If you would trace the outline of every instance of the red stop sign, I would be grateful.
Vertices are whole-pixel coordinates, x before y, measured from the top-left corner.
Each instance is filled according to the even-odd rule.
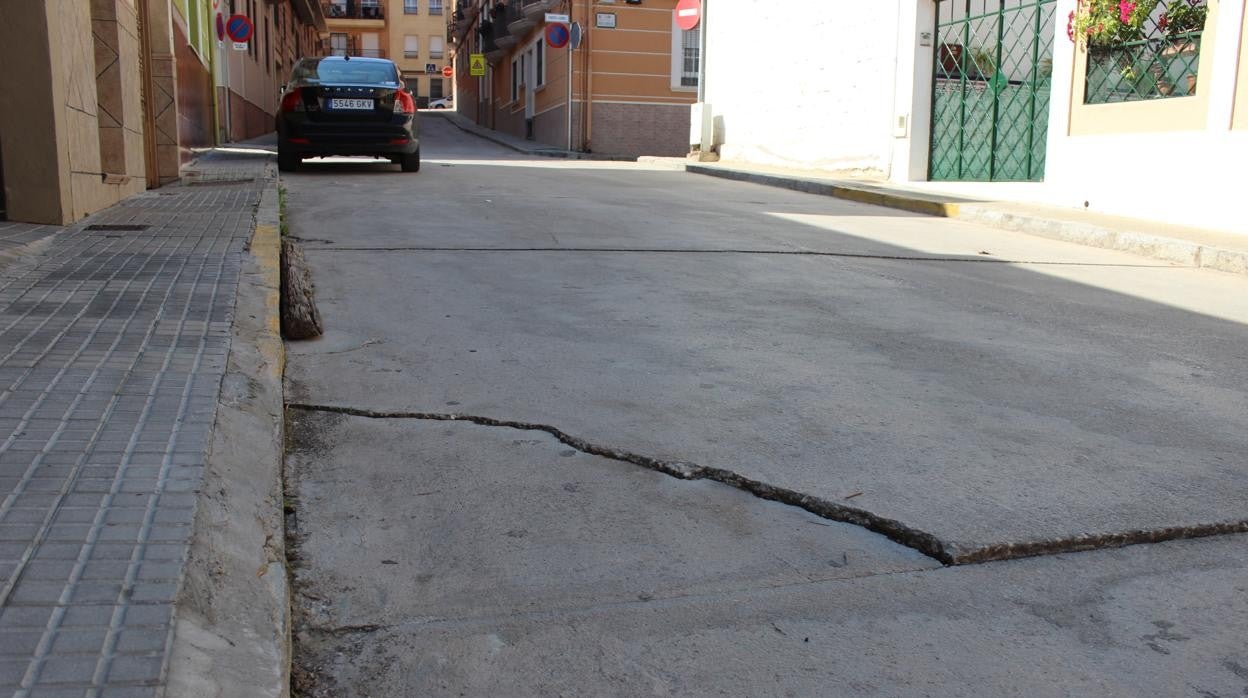
[[[700,0],[680,0],[677,4],[675,10],[675,20],[678,27],[683,30],[688,31],[697,27],[700,21],[701,15],[701,4]]]
[[[454,71],[453,67],[448,65],[442,69],[442,75],[447,78],[453,77]]]

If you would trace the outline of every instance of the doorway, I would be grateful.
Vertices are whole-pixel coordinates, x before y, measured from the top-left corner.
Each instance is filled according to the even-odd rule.
[[[935,29],[935,63],[933,83],[931,148],[928,179],[936,181],[1042,181],[1044,177],[1051,84],[1055,0],[938,0]]]

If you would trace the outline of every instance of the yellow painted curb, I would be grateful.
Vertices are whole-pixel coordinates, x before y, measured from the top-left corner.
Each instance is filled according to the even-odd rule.
[[[862,203],[910,211],[933,216],[953,218],[959,216],[959,209],[958,204],[897,194],[838,186],[832,192],[834,197]]]
[[[265,294],[265,336],[256,338],[258,349],[267,364],[276,370],[276,379],[280,381],[284,372],[285,348],[281,337],[280,322],[280,288],[281,238],[278,226],[266,224],[256,225],[250,248],[251,253],[261,268],[263,276],[263,285],[267,290]]]

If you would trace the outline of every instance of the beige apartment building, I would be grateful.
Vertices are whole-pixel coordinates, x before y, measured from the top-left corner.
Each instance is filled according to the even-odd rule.
[[[560,148],[606,154],[629,155],[682,155],[688,152],[690,108],[697,98],[700,60],[700,30],[683,31],[674,24],[675,0],[612,2],[604,0],[461,0],[447,28],[456,53],[459,113],[487,127]],[[547,13],[568,15],[582,36],[579,46],[551,47],[545,36]],[[484,76],[471,76],[471,55],[481,55],[486,63]]]
[[[452,80],[442,76],[442,68],[451,64],[452,55],[446,44],[446,18],[451,12],[451,0],[389,0],[390,57],[399,67],[409,89],[416,95],[418,105],[425,106],[428,101],[453,95]]]
[[[416,95],[418,104],[423,107],[431,100],[454,93],[449,87],[451,80],[442,77],[442,68],[451,62],[446,47],[446,31],[444,14],[450,14],[449,0],[325,0],[323,7],[330,37],[322,48],[323,54],[388,58],[397,64],[410,90]]]

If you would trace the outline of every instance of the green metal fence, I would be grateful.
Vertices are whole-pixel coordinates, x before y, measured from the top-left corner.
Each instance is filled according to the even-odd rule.
[[[1201,31],[1123,43],[1109,48],[1089,47],[1086,76],[1085,104],[1094,104],[1146,100],[1195,95],[1200,55]]]
[[[930,180],[987,181],[1042,181],[1045,161],[1051,80],[1055,0],[939,0],[937,10],[931,149],[929,173]]]

